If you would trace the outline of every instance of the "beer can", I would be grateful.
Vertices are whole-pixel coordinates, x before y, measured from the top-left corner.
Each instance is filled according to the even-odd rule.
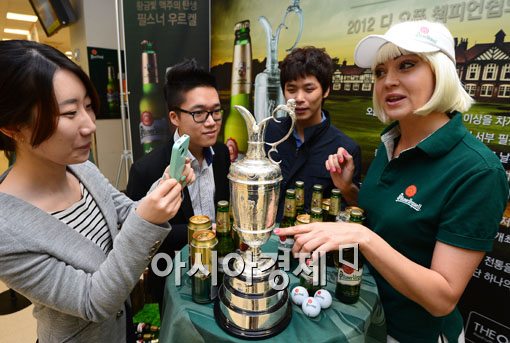
[[[199,270],[192,276],[192,300],[197,303],[208,303],[214,300],[217,294],[217,287],[212,285],[213,254],[212,253],[218,243],[215,233],[211,230],[202,230],[194,232],[190,246],[191,260],[192,266],[199,262],[197,259],[200,258],[200,262],[209,272],[207,275]]]
[[[201,230],[212,230],[212,225],[211,221],[209,217],[205,215],[195,215],[191,217],[190,217],[187,228],[188,228],[188,244],[190,244],[194,233]]]

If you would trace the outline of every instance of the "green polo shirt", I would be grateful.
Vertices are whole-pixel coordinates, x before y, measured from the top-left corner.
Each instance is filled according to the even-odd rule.
[[[507,201],[508,183],[502,164],[492,151],[470,134],[462,123],[461,115],[457,112],[449,122],[411,149],[402,152],[398,158],[390,159],[400,133],[398,122],[393,123],[383,131],[375,159],[371,164],[359,193],[359,205],[366,210],[366,225],[388,242],[391,246],[411,260],[426,267],[430,267],[434,247],[437,241],[463,248],[490,252]],[[457,310],[447,317],[434,317],[419,305],[403,296],[384,280],[378,272],[371,268],[378,286],[388,325],[388,334],[401,342],[436,342],[440,333],[455,335],[462,330],[462,319]]]

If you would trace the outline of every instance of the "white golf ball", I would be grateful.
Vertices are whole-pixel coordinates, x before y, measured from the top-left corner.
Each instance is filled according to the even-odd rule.
[[[302,305],[303,301],[307,298],[309,297],[309,295],[307,291],[304,287],[300,286],[296,286],[298,287],[293,288],[291,292],[291,298],[293,302],[297,305]]]
[[[330,307],[332,303],[332,297],[328,290],[322,289],[319,290],[314,293],[314,297],[320,304],[322,309],[325,309]]]
[[[314,317],[318,316],[321,310],[321,306],[317,299],[313,297],[309,297],[303,302],[302,307],[302,309],[305,314],[309,317]]]

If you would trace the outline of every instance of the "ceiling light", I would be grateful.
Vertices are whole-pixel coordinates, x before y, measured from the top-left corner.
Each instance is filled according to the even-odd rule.
[[[32,15],[28,15],[10,12],[7,12],[6,18],[8,19],[24,21],[31,22],[36,22],[38,18],[37,17],[37,16]]]
[[[66,50],[65,55],[72,56],[72,51],[67,51]]]
[[[27,30],[16,29],[4,28],[4,32],[7,33],[14,34],[25,35],[29,35],[29,31]]]

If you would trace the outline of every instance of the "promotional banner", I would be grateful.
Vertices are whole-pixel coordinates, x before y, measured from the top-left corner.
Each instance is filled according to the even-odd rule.
[[[87,47],[89,70],[90,78],[96,89],[100,98],[101,107],[99,113],[95,115],[97,119],[113,119],[120,118],[120,107],[119,76],[124,74],[124,67],[120,75],[117,54],[118,50],[92,47]]]
[[[189,0],[157,1],[123,1],[125,38],[127,65],[129,100],[129,107],[133,155],[135,161],[158,145],[167,141],[170,133],[170,126],[167,116],[168,112],[164,100],[163,88],[167,68],[188,58],[195,58],[199,64],[205,68],[209,66],[210,18],[210,3],[206,0]]]
[[[236,84],[242,75],[244,80],[252,80],[243,90],[250,95],[244,102],[257,117],[262,114],[251,104],[257,104],[257,78],[272,68],[274,56],[279,62],[298,39],[298,46],[314,46],[325,49],[335,63],[332,89],[324,106],[331,114],[332,123],[360,144],[362,151],[364,176],[380,142],[380,133],[385,126],[374,116],[371,97],[374,81],[371,70],[354,66],[353,53],[356,45],[365,35],[382,34],[392,25],[402,21],[425,19],[444,23],[455,38],[458,73],[468,92],[476,101],[468,113],[463,113],[463,121],[472,134],[489,147],[500,160],[510,178],[510,39],[505,36],[509,33],[510,1],[477,0],[453,1],[365,0],[354,1],[340,0],[285,0],[278,1],[214,0],[212,10],[211,69],[218,78],[221,89],[220,95],[225,109],[231,109],[226,119],[223,138],[229,145],[231,137],[242,147],[244,122],[229,119],[238,115],[231,108],[240,89]],[[474,275],[459,305],[466,323],[466,339],[475,342],[508,342],[510,322],[507,309],[499,304],[510,302],[510,251],[509,208],[502,220],[493,251],[486,256]],[[267,96],[269,87],[265,86],[265,116],[269,115],[270,101],[278,96]],[[249,43],[250,55],[237,53],[240,42]],[[240,36],[242,27],[250,29],[244,31],[244,41]],[[270,72],[264,79],[271,81]]]

